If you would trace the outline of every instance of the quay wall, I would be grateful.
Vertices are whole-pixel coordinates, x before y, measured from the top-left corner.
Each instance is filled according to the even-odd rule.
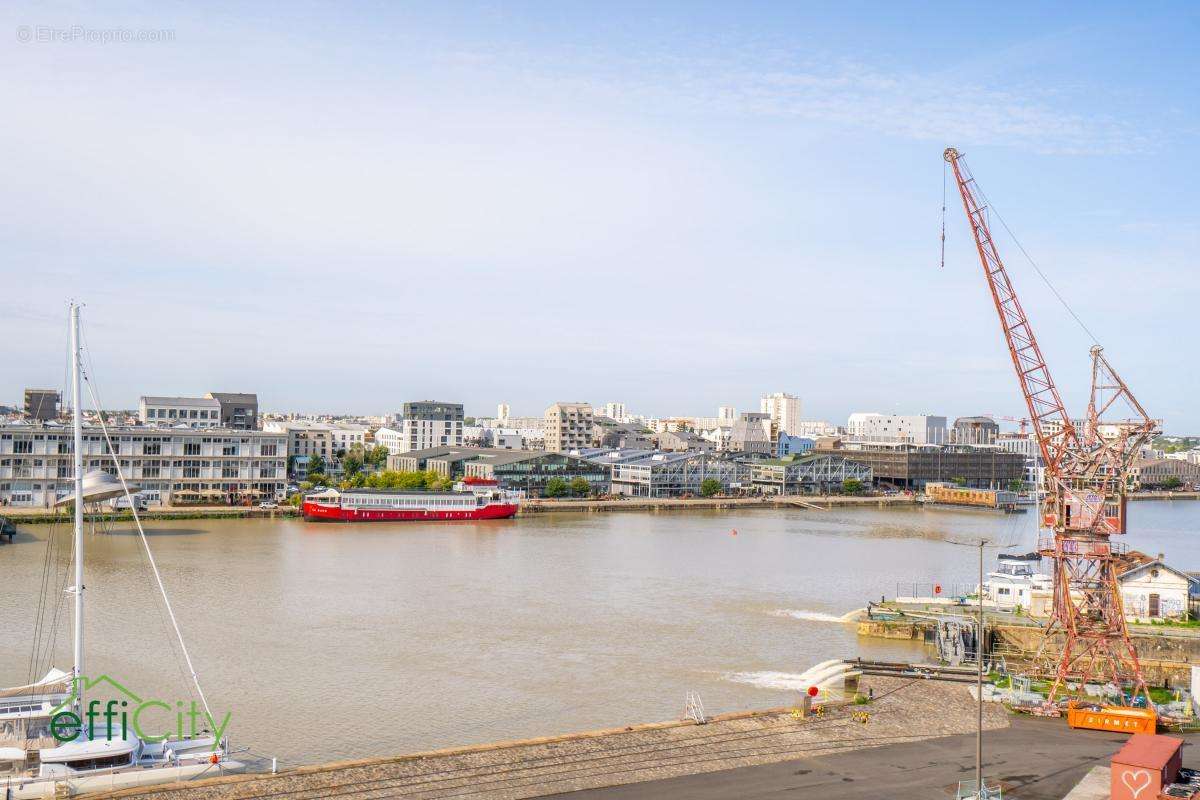
[[[792,760],[975,731],[977,706],[962,684],[879,676],[863,676],[859,691],[873,691],[875,699],[864,706],[840,702],[825,703],[822,713],[801,718],[789,707],[714,716],[701,726],[690,720],[654,723],[566,735],[438,750],[399,756],[296,767],[274,774],[236,775],[158,787],[141,787],[94,795],[99,800],[259,800],[270,797],[382,797],[419,796],[427,800],[468,796],[513,800]],[[984,708],[984,728],[996,729],[1008,726],[1008,714],[993,703]]]

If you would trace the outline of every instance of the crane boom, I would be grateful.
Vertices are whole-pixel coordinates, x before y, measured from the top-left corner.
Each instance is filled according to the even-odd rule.
[[[966,213],[971,226],[979,255],[1030,416],[1033,431],[1049,478],[1062,475],[1064,458],[1079,448],[1079,432],[1067,411],[1041,352],[1038,342],[993,241],[986,213],[987,205],[980,201],[977,184],[953,147],[945,149],[944,157],[953,170]]]

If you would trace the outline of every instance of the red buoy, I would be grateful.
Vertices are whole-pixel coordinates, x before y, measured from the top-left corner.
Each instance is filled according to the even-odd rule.
[[[807,694],[811,697],[816,697],[819,691],[816,686],[810,686],[807,690]]]

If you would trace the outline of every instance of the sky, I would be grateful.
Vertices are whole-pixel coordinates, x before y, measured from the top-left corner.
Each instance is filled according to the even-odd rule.
[[[458,400],[480,416],[507,401],[515,414],[539,415],[554,400],[623,401],[632,413],[715,415],[718,404],[756,411],[760,394],[784,390],[802,397],[804,417],[842,423],[851,411],[1024,416],[1024,407],[960,202],[949,183],[944,268],[939,264],[946,146],[958,147],[996,210],[1151,413],[1173,433],[1200,433],[1198,334],[1200,8],[1193,4],[719,3],[182,3],[6,4],[0,9],[0,145],[7,156],[0,185],[0,404],[19,402],[23,386],[63,386],[68,299],[84,302],[85,338],[104,405],[134,408],[138,396],[255,390],[265,410],[384,414],[416,399]],[[996,240],[1067,403],[1081,413],[1087,400],[1090,340],[1001,227]]]

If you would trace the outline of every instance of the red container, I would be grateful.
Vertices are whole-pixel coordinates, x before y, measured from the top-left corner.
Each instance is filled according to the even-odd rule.
[[[1164,786],[1173,782],[1181,769],[1183,740],[1172,737],[1135,732],[1121,749],[1111,758],[1111,800],[1152,800],[1158,796]]]

